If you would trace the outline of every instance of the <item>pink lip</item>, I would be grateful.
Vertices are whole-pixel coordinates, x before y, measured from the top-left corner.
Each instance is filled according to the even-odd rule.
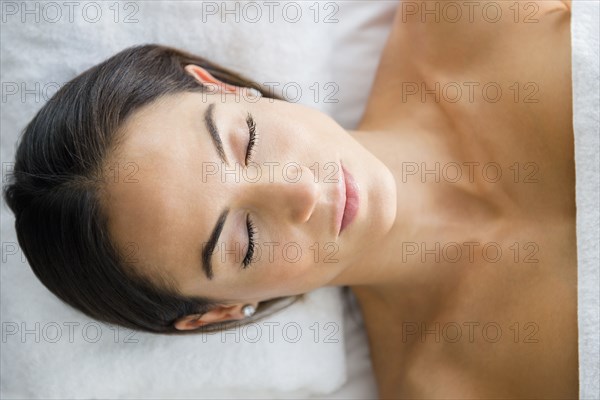
[[[353,176],[341,165],[342,172],[340,175],[341,196],[340,203],[338,210],[337,220],[339,224],[339,228],[338,237],[344,229],[354,220],[358,212],[359,206],[359,189]]]

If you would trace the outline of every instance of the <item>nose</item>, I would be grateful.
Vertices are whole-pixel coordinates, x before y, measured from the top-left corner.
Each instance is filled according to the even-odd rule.
[[[256,207],[267,212],[276,218],[295,223],[305,223],[311,218],[320,197],[320,189],[314,175],[310,169],[297,163],[292,163],[279,168],[273,168],[268,171],[263,169],[260,178],[257,182],[246,182],[245,191]]]

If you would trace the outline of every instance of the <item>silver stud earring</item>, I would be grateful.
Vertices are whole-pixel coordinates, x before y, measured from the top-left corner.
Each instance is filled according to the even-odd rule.
[[[247,317],[251,317],[255,312],[256,310],[254,306],[249,304],[247,305],[245,305],[242,309],[243,314]]]

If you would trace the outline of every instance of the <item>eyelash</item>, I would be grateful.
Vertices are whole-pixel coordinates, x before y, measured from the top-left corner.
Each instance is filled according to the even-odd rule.
[[[244,269],[248,267],[253,262],[255,243],[255,238],[257,235],[257,230],[248,213],[246,221],[248,236],[248,249],[242,264]],[[248,112],[246,120],[249,131],[249,140],[246,155],[246,166],[254,153],[258,135],[256,128],[256,124],[252,115]]]
[[[253,261],[254,253],[255,241],[255,237],[257,234],[256,228],[254,224],[251,220],[249,215],[247,215],[246,222],[248,233],[248,249],[245,257],[243,261],[243,268],[247,268]]]
[[[252,115],[248,112],[246,119],[249,131],[249,141],[247,149],[245,161],[247,165],[250,160],[255,150],[255,146],[258,138],[258,133],[256,129],[256,124]]]

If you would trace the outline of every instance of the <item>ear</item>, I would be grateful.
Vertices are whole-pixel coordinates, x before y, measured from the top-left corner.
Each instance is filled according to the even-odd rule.
[[[240,89],[238,86],[230,85],[221,81],[213,76],[207,71],[203,68],[197,65],[193,64],[189,64],[184,67],[186,72],[193,76],[197,80],[201,83],[207,85],[215,85],[220,89],[217,91],[223,91],[227,93],[237,93]]]
[[[207,325],[232,320],[239,320],[245,318],[245,316],[242,311],[242,307],[248,303],[243,304],[239,304],[227,306],[221,305],[201,315],[195,314],[187,315],[176,320],[173,325],[177,330],[192,330]],[[257,307],[258,307],[258,303],[250,303]]]

